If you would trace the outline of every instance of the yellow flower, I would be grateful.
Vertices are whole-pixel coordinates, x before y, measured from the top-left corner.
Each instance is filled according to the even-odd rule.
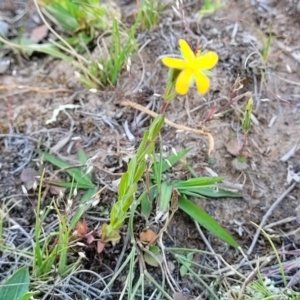
[[[191,83],[195,80],[198,92],[201,94],[205,94],[208,90],[210,85],[210,80],[206,74],[209,74],[205,70],[211,69],[216,65],[218,61],[218,57],[217,53],[211,51],[204,54],[203,55],[199,52],[195,55],[185,40],[180,39],[179,44],[181,52],[183,59],[174,58],[168,57],[163,58],[162,61],[167,67],[175,69],[182,70],[178,76],[176,80],[175,88],[177,93],[181,95],[185,95],[187,93]]]

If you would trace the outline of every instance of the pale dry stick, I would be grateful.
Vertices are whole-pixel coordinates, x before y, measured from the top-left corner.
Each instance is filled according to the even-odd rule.
[[[34,240],[33,242],[33,237],[28,234],[22,226],[13,219],[9,217],[8,213],[6,213],[0,209],[1,218],[6,218],[8,222],[12,223],[14,227],[15,228],[19,229],[23,235],[27,237],[27,239],[31,241],[33,249],[35,247]],[[17,202],[19,203],[22,201]]]
[[[164,269],[163,264],[154,253],[142,246],[140,242],[138,240],[137,243],[140,246],[136,248],[141,250],[138,251],[142,251],[146,253],[154,259],[158,264],[161,270],[162,280],[162,285],[161,285],[164,289],[166,278],[169,285],[173,292],[175,292],[175,290],[173,286],[169,280],[168,276],[164,273]],[[141,268],[144,275],[147,270],[145,262],[144,257],[140,252],[139,255],[139,259],[140,263],[142,266]]]
[[[282,51],[289,54],[299,63],[300,61],[299,55],[295,50],[297,50],[299,49],[299,46],[294,47],[292,48],[288,46],[284,45],[285,44],[277,40],[276,41],[277,45],[282,49]],[[293,53],[294,51],[296,52],[294,53]]]
[[[178,284],[171,274],[171,273],[169,269],[165,252],[165,246],[164,246],[162,238],[163,238],[163,232],[159,237],[159,243],[161,251],[163,256],[164,268],[167,274],[166,278],[167,278],[169,284],[171,287],[171,280],[173,284],[177,289],[179,292],[180,290],[180,286],[179,288]],[[174,287],[172,290],[174,291]]]
[[[225,263],[223,264],[227,265],[227,266],[219,270],[213,272],[212,275],[218,275],[222,274],[225,278],[226,277],[233,275],[237,275],[241,277],[242,278],[246,279],[246,278],[243,274],[238,272],[237,270],[241,268],[241,267],[245,265],[244,261],[241,262],[237,264],[231,265],[230,265],[223,259],[221,255],[219,255],[220,259]],[[248,260],[247,263],[252,265],[256,263],[257,261],[262,262],[264,262],[269,256],[271,260],[272,259],[276,256],[274,255],[275,254],[267,256],[257,258],[259,259]]]
[[[243,294],[245,290],[247,285],[253,280],[263,267],[267,265],[271,260],[270,256],[269,258],[268,256],[264,262],[263,262],[261,266],[260,267],[258,261],[256,267],[248,276],[244,282],[240,290],[239,295],[237,300],[241,300],[243,296]]]
[[[297,236],[299,235],[295,235],[300,231],[300,227],[296,228],[296,229],[289,232],[282,234],[278,234],[274,236],[278,237],[286,237],[293,236]]]
[[[153,40],[149,39],[139,48],[138,53],[137,53],[142,65],[142,73],[141,78],[139,82],[135,88],[131,91],[125,92],[125,96],[133,95],[134,94],[138,92],[141,86],[144,81],[145,73],[145,66],[143,58],[141,55],[141,51]]]
[[[69,113],[65,110],[62,111],[67,115],[67,116],[70,120],[71,124],[68,134],[66,136],[50,149],[50,154],[54,153],[58,153],[60,149],[62,149],[70,140],[73,134],[73,131],[75,123],[73,119]]]
[[[203,241],[207,247],[211,252],[213,255],[214,253],[214,257],[216,260],[218,265],[218,269],[220,269],[221,262],[220,261],[217,254],[215,252],[210,243],[207,239],[199,225],[200,224],[196,221],[194,221],[196,227]]]
[[[52,93],[63,92],[68,93],[72,93],[73,91],[73,90],[61,88],[62,89],[41,89],[41,88],[24,85],[21,85],[16,84],[12,85],[0,85],[0,90],[4,90],[19,89],[25,89],[29,91],[25,91],[23,92],[28,92],[30,91],[40,93],[47,94]]]
[[[141,118],[143,118],[145,114],[144,112],[140,112],[134,119],[132,122],[131,126],[135,129],[141,126],[148,117],[149,119],[149,115],[147,115],[147,117],[143,119]],[[147,104],[146,109],[150,109],[151,107],[155,107],[155,103],[152,101],[151,101]]]
[[[126,235],[124,240],[122,249],[117,262],[115,267],[114,272],[115,273],[119,270],[119,266],[120,267],[128,245],[130,237],[130,228],[128,227]]]
[[[199,129],[194,129],[183,125],[177,124],[165,118],[164,123],[178,130],[188,131],[196,133],[202,135],[207,136],[209,141],[209,148],[208,153],[210,154],[214,148],[214,140],[211,134],[207,132],[205,132]],[[139,110],[146,113],[154,118],[158,116],[159,114],[148,109],[147,109],[143,106],[128,100],[124,101],[123,100],[120,104],[124,106],[129,106],[131,107]]]
[[[300,86],[300,83],[295,81],[290,80],[286,78],[276,75],[274,76],[276,77],[280,80],[288,83],[291,84],[295,85]]]
[[[273,203],[264,216],[260,224],[259,225],[257,230],[253,238],[251,245],[248,250],[247,253],[248,257],[251,254],[256,244],[261,231],[260,228],[263,228],[273,211],[279,204],[295,187],[297,183],[295,182],[293,182],[289,187],[289,188],[284,191],[281,196],[277,198],[277,200]]]
[[[264,227],[265,230],[273,227],[276,226],[287,223],[293,222],[298,219],[296,218],[298,217],[291,216],[289,217],[288,217],[284,219],[274,222],[269,224]]]

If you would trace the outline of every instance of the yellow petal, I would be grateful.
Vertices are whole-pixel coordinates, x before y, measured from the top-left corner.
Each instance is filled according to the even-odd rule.
[[[181,53],[185,60],[188,61],[193,61],[195,59],[195,55],[186,41],[182,39],[179,40],[179,44],[181,51]]]
[[[162,60],[163,64],[170,68],[179,69],[184,69],[186,66],[186,62],[184,60],[175,58],[165,57],[166,58],[162,58]]]
[[[184,69],[178,76],[176,82],[175,88],[177,93],[181,95],[185,95],[188,91],[193,74],[192,70],[188,69]]]
[[[196,59],[196,69],[202,69],[204,70],[213,68],[217,63],[218,61],[218,57],[217,53],[213,52],[210,51],[205,54],[201,56]]]
[[[197,71],[193,73],[193,74],[195,78],[197,89],[200,94],[204,94],[208,91],[210,84],[210,80],[207,76],[202,73],[198,71]]]

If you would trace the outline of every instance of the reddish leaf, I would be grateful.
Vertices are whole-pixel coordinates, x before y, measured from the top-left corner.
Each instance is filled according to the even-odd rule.
[[[92,234],[88,234],[84,237],[86,238],[86,242],[89,244],[93,243],[95,240],[94,236]]]
[[[103,252],[104,249],[106,244],[99,240],[97,242],[97,252],[99,255],[102,251]]]
[[[186,296],[179,292],[175,292],[173,295],[173,299],[176,300],[188,300],[188,298]]]
[[[37,27],[32,31],[30,38],[31,41],[37,43],[38,43],[45,38],[48,34],[49,29],[48,28],[46,25],[42,25]]]
[[[143,242],[149,243],[150,242],[155,239],[156,235],[155,232],[150,229],[147,229],[147,231],[141,232],[139,236],[140,241]]]
[[[83,237],[87,235],[88,229],[87,223],[85,219],[82,219],[84,220],[78,222],[76,226],[76,230],[78,235]]]

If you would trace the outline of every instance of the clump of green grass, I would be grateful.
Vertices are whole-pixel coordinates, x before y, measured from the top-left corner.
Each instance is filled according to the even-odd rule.
[[[120,21],[110,13],[110,8],[104,5],[100,5],[99,1],[91,0],[86,0],[82,2],[67,0],[54,1],[50,0],[45,0],[40,2],[42,7],[44,7],[51,19],[65,30],[66,34],[72,34],[72,37],[64,36],[59,35],[52,27],[43,15],[40,7],[36,2],[36,6],[41,17],[44,22],[50,29],[57,39],[56,41],[51,40],[50,43],[38,44],[32,42],[22,37],[9,41],[1,37],[0,39],[5,45],[19,50],[27,56],[31,56],[34,51],[44,53],[65,61],[74,65],[77,70],[76,75],[78,79],[82,84],[91,89],[98,89],[110,84],[114,86],[121,71],[125,66],[127,61],[135,52],[137,48],[136,44],[135,35],[140,18],[138,17],[135,24],[129,30],[120,25]],[[101,49],[99,57],[88,58],[80,54],[87,50],[91,42],[97,38],[101,33],[97,44]],[[111,36],[111,43],[105,44],[103,36],[108,34]]]
[[[71,248],[75,246],[77,241],[73,234],[75,228],[82,216],[93,204],[93,196],[98,190],[92,181],[91,173],[87,173],[84,167],[87,162],[87,158],[82,149],[78,149],[78,156],[81,166],[73,166],[61,160],[50,154],[46,153],[42,155],[43,159],[60,168],[60,172],[66,172],[70,177],[70,181],[62,182],[44,178],[44,173],[42,174],[37,195],[36,207],[34,207],[35,217],[35,223],[32,237],[28,237],[25,248],[21,248],[15,249],[11,243],[6,241],[10,239],[6,219],[10,224],[11,220],[3,207],[0,211],[0,229],[1,237],[0,249],[4,255],[12,253],[27,266],[16,270],[14,274],[0,285],[0,299],[11,299],[15,300],[24,299],[29,299],[32,295],[44,294],[45,292],[38,282],[46,283],[57,280],[59,277],[63,278],[73,273],[81,263],[82,256],[70,255]],[[42,205],[43,191],[45,186],[51,185],[69,189],[69,193],[65,211],[58,205],[56,199],[53,199],[48,206]],[[53,213],[57,216],[57,225],[49,233],[44,229],[46,218]],[[78,190],[87,190],[81,199],[79,205],[73,205],[72,198],[76,196]],[[32,289],[29,289],[30,281],[34,283]],[[27,231],[20,231],[24,234]]]
[[[156,213],[161,216],[167,212],[174,193],[178,193],[176,206],[195,219],[204,227],[234,247],[238,247],[238,245],[230,234],[229,234],[215,221],[206,213],[190,201],[187,197],[210,197],[214,198],[223,197],[240,197],[239,193],[233,193],[216,187],[215,184],[223,180],[223,177],[201,178],[192,178],[185,180],[178,180],[170,182],[163,179],[163,173],[178,161],[186,152],[181,152],[179,156],[175,155],[172,156],[164,162],[160,159],[157,163],[155,159],[154,146],[158,135],[163,124],[164,117],[160,116],[154,120],[149,129],[145,134],[135,157],[132,158],[128,166],[127,172],[122,176],[119,188],[119,193],[118,201],[113,205],[109,224],[102,225],[102,240],[105,242],[117,242],[120,238],[118,231],[123,224],[127,216],[127,212],[134,201],[138,183],[146,171],[146,189],[137,200],[142,205],[142,214],[146,216],[150,215],[154,198],[157,198],[157,209]],[[149,156],[153,158],[153,164],[150,172],[147,160]]]
[[[163,0],[145,0],[141,1],[137,1],[137,4],[138,14],[137,18],[139,21],[140,26],[142,30],[151,29],[151,30],[155,28],[158,22],[158,21],[160,14],[164,8]]]
[[[216,10],[226,5],[219,0],[205,0],[205,2],[203,6],[199,12],[199,14],[202,18],[203,17],[207,15],[213,14]]]
[[[109,28],[110,22],[108,17],[108,7],[103,4],[100,4],[98,0],[82,0],[78,1],[66,0],[39,0],[39,4],[50,14],[56,24],[62,28],[62,29],[70,34],[74,35],[74,33],[83,32],[87,33],[92,37],[94,37],[96,31],[103,31]]]

